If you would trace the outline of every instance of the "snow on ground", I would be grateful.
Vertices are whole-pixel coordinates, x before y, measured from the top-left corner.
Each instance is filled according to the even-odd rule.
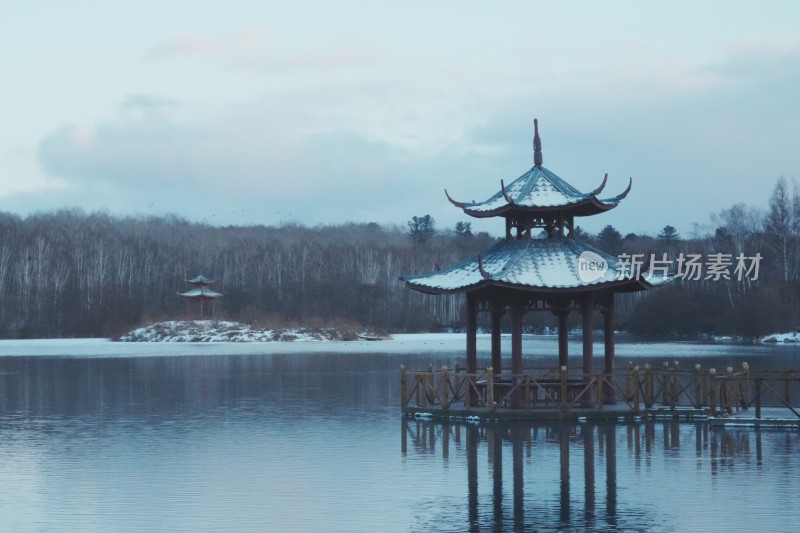
[[[255,329],[249,325],[237,322],[210,320],[197,320],[195,321],[169,321],[156,323],[140,328],[120,337],[119,341],[126,342],[250,342],[293,341],[297,342],[342,340],[348,334],[343,334],[333,329],[324,329],[314,330],[297,328],[280,330],[263,330]]]
[[[436,366],[447,364],[451,366],[458,360],[463,360],[467,336],[463,333],[423,333],[419,334],[393,334],[382,340],[376,341],[360,338],[356,340],[329,342],[238,342],[228,341],[206,342],[117,342],[105,338],[0,340],[0,356],[14,357],[37,356],[94,358],[129,357],[217,356],[221,355],[334,354],[376,354],[385,355],[422,354],[429,355]],[[724,357],[741,354],[741,346],[728,343],[647,343],[621,342],[616,345],[616,355],[619,366],[629,359],[663,360],[668,356],[669,360],[684,359],[694,360],[699,357]],[[523,335],[523,351],[526,356],[554,356],[558,351],[557,336]],[[479,334],[477,338],[478,357],[487,358],[491,352],[491,335]],[[772,354],[775,350],[784,351],[773,344],[762,344],[758,346],[750,345],[746,350],[754,356]],[[582,346],[580,339],[570,339],[569,352],[572,357],[580,357]],[[508,358],[510,353],[510,335],[503,334],[502,338],[504,358]],[[596,346],[596,357],[602,357],[602,349]],[[788,342],[786,346],[800,346]]]
[[[764,336],[761,340],[762,343],[768,343],[773,344],[782,343],[789,344],[796,343],[800,342],[800,332],[792,332],[788,333],[777,333]]]
[[[68,339],[44,339],[0,340],[0,356],[107,357],[152,357],[175,356],[219,355],[309,354],[313,353],[360,354],[396,354],[425,353],[434,356],[461,354],[465,346],[465,334],[453,334],[433,335],[429,334],[411,335],[394,335],[379,341],[361,339],[349,341],[325,342],[234,342],[230,341],[208,342],[118,342],[107,339],[88,338]],[[485,335],[478,338],[478,348],[488,353],[491,337]]]

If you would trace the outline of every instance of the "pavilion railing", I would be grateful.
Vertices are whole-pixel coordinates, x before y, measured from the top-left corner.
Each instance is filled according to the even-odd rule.
[[[753,408],[755,418],[762,418],[762,406],[787,408],[800,419],[800,378],[794,370],[752,372],[746,362],[737,371],[728,366],[723,373],[711,368],[706,370],[697,365],[691,370],[682,370],[676,360],[672,364],[665,362],[660,369],[645,365],[641,368],[629,363],[625,369],[614,373],[579,374],[570,372],[565,368],[528,369],[522,374],[496,373],[489,367],[474,373],[467,372],[457,364],[453,371],[446,366],[436,370],[431,363],[426,371],[410,371],[401,366],[401,407],[427,407],[448,410],[458,401],[458,408],[469,409],[478,408],[490,411],[499,408],[522,409],[559,409],[566,412],[579,408],[602,408],[610,403],[618,406],[623,402],[634,414],[644,410],[686,408],[705,411],[712,415],[730,414],[735,411]]]

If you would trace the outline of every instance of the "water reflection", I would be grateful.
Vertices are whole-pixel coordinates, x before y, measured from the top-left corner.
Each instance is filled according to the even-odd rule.
[[[608,531],[793,530],[800,519],[796,496],[800,491],[800,431],[794,430],[711,429],[707,425],[653,421],[627,425],[494,425],[435,424],[405,419],[400,423],[402,455],[398,453],[399,365],[411,356],[339,354],[214,355],[134,358],[0,357],[0,521],[0,531],[220,531],[379,531],[604,530]],[[427,357],[416,356],[415,365],[427,364]]]
[[[766,430],[711,428],[706,422],[648,421],[627,424],[559,423],[535,425],[516,423],[474,425],[454,422],[443,423],[406,418],[401,421],[401,451],[404,457],[425,455],[432,459],[439,454],[444,465],[451,469],[453,461],[462,461],[467,471],[464,520],[469,531],[566,531],[575,529],[606,530],[666,531],[685,530],[680,524],[691,525],[690,529],[720,528],[727,523],[734,530],[742,530],[742,524],[728,515],[709,514],[703,505],[726,494],[704,495],[702,504],[690,498],[722,475],[726,486],[732,481],[745,484],[750,507],[757,514],[760,505],[768,509],[776,503],[763,497],[775,490],[763,479],[764,457],[773,455],[778,470],[787,457],[795,468],[800,445],[797,429]],[[683,472],[691,464],[696,465],[693,472]]]
[[[385,409],[397,405],[397,365],[386,360],[361,356],[301,355],[194,356],[121,358],[0,357],[0,417],[12,414],[28,417],[59,416],[152,417],[205,415],[210,411],[229,409],[250,401],[269,402],[272,408],[283,409],[295,416],[341,413],[341,407]]]

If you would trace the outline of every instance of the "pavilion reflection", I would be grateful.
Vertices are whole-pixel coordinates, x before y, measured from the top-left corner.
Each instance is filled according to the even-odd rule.
[[[677,459],[695,462],[712,476],[739,463],[746,462],[761,467],[763,460],[762,432],[743,428],[729,429],[712,428],[705,422],[688,423],[669,420],[646,420],[625,424],[565,423],[533,424],[514,423],[496,424],[472,424],[403,418],[401,424],[401,451],[404,456],[422,454],[434,457],[440,454],[443,461],[466,460],[466,521],[472,531],[487,529],[523,531],[538,529],[607,528],[613,530],[626,526],[617,519],[636,515],[637,527],[646,529],[648,524],[657,524],[660,519],[657,511],[640,512],[618,498],[618,469],[622,474],[626,485],[635,479],[654,484],[665,483],[665,490],[680,484],[680,480],[667,479],[662,469],[664,464]],[[797,447],[797,440],[790,431],[784,442],[787,447]],[[660,463],[662,468],[653,468],[655,463]]]
[[[494,528],[509,527],[521,531],[535,527],[540,519],[550,523],[554,520],[564,526],[577,525],[594,522],[596,515],[595,479],[596,453],[604,458],[605,470],[605,515],[607,524],[613,524],[616,511],[616,437],[613,425],[607,428],[593,424],[556,424],[533,426],[521,424],[483,425],[452,423],[436,423],[429,421],[403,419],[401,427],[401,445],[403,454],[413,453],[434,454],[439,446],[443,460],[451,460],[451,448],[454,444],[466,456],[467,470],[467,518],[471,530],[482,530],[488,521]],[[539,450],[543,446],[549,450],[548,457],[557,456],[558,472],[558,494],[551,497],[536,496],[544,505],[532,510],[525,488],[531,493],[536,487],[536,472],[530,468],[535,449]],[[576,453],[575,447],[583,448],[583,459],[578,466],[583,468],[583,502],[581,508],[577,507],[571,493],[575,466],[570,464],[571,455]],[[489,503],[481,489],[481,483],[491,487]],[[482,461],[488,466],[488,478],[481,473]],[[511,492],[505,490],[508,483]],[[483,516],[488,510],[490,516]],[[485,452],[479,451],[485,446]]]

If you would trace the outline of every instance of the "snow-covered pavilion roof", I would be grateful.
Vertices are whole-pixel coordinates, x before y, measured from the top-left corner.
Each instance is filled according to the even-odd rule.
[[[483,202],[461,202],[454,200],[445,192],[451,203],[463,209],[466,214],[479,218],[504,215],[521,211],[533,214],[538,213],[558,211],[568,212],[575,216],[587,216],[600,213],[616,207],[630,190],[630,181],[627,189],[617,196],[603,198],[599,197],[607,182],[607,173],[600,185],[591,192],[583,193],[543,166],[541,143],[538,133],[538,121],[534,120],[534,166],[506,186],[501,179],[501,190]]]
[[[195,287],[186,292],[182,293],[178,293],[179,296],[189,298],[198,298],[211,299],[220,297],[222,294],[214,291],[206,287]]]
[[[621,265],[617,258],[595,249],[584,243],[569,238],[549,238],[545,239],[512,239],[501,241],[481,254],[431,274],[418,276],[409,276],[402,278],[409,288],[432,294],[472,291],[485,286],[500,286],[539,292],[568,292],[609,288],[619,291],[632,291],[648,289],[671,281],[671,277],[662,273],[637,273],[629,262]],[[588,262],[595,262],[595,267],[589,266]]]
[[[627,193],[626,191],[618,196],[602,199],[597,196],[602,189],[602,185],[592,192],[582,193],[547,168],[539,166],[534,166],[508,185],[501,184],[501,190],[483,202],[458,202],[450,199],[452,203],[463,209],[465,213],[475,217],[486,217],[502,215],[517,210],[532,212],[555,211],[569,211],[576,216],[588,216],[609,210],[617,206]]]
[[[184,280],[188,283],[193,284],[206,284],[206,285],[215,283],[213,282],[215,281],[208,278],[201,274],[190,280]]]

